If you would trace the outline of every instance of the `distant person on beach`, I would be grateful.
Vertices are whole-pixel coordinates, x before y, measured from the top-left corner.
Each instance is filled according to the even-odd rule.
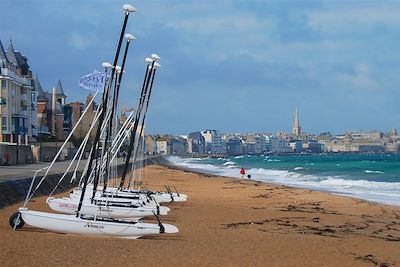
[[[251,180],[251,176],[252,175],[248,174],[247,177],[250,181]]]
[[[245,174],[245,169],[243,168],[242,167],[240,171],[241,177],[242,178],[243,178]]]

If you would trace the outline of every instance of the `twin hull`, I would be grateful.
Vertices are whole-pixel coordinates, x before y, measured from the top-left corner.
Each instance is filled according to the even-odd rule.
[[[128,207],[108,205],[101,205],[91,204],[90,202],[84,201],[81,208],[81,214],[103,217],[107,218],[122,219],[137,220],[144,217],[148,216],[152,216],[155,214],[166,215],[170,209],[167,207],[158,206],[160,207]],[[50,208],[55,211],[68,214],[76,214],[78,207],[79,199],[71,198],[56,198],[50,197],[46,201]]]
[[[21,207],[19,211],[23,220],[31,226],[56,232],[78,234],[92,236],[108,236],[122,238],[135,239],[142,236],[159,234],[161,231],[160,226],[156,224],[138,222],[122,221],[107,221],[79,218],[74,215],[57,214],[28,210]],[[178,228],[173,225],[167,224],[163,224],[165,234],[166,233],[178,233]]]
[[[187,200],[187,195],[183,194],[172,193],[172,197],[170,193],[161,192],[157,192],[152,195],[154,198],[158,203],[167,202],[183,202]]]
[[[147,207],[152,206],[150,207],[155,207],[159,204],[158,203],[151,199],[147,198],[147,196],[141,197],[143,196],[123,197],[115,196],[115,195],[111,197],[104,197],[102,193],[98,192],[99,193],[94,196],[97,201],[115,203],[121,203],[135,205],[146,205]],[[70,193],[70,198],[80,199],[81,195],[80,191],[74,191]],[[88,201],[89,200],[91,199],[91,195],[85,194],[85,195],[84,199]]]
[[[150,196],[158,203],[173,202],[182,202],[187,200],[188,196],[185,194],[180,193],[154,192],[150,192]],[[106,191],[114,197],[112,198],[120,198],[118,197],[125,198],[139,198],[143,199],[147,198],[147,194],[145,192],[138,190],[122,190],[122,191],[117,188],[112,188],[108,187]],[[91,196],[93,186],[88,185],[87,189],[85,193],[85,197]],[[79,188],[75,188],[72,194],[80,196],[81,192],[81,188],[77,187]],[[101,188],[96,195],[96,197],[101,195]]]

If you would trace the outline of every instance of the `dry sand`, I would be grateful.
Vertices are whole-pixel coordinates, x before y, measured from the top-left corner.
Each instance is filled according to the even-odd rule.
[[[156,166],[150,166],[148,173],[149,186],[153,189],[162,189],[163,185],[175,185],[189,196],[188,202],[167,204],[171,207],[171,213],[162,220],[175,225],[181,230],[178,234],[157,236],[134,240],[128,240],[112,238],[96,238],[54,233],[26,226],[14,233],[8,225],[8,216],[17,210],[19,205],[10,206],[0,210],[0,266],[141,266],[393,266],[400,266],[400,208],[319,192],[271,185],[250,181],[204,175]],[[45,204],[45,197],[37,198],[30,204],[30,209],[48,210]]]

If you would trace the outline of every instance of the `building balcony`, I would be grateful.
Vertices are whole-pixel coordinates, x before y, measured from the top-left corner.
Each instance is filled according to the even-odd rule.
[[[21,110],[23,111],[20,111],[19,115],[20,113],[23,117],[24,116],[28,117],[29,115],[28,111],[26,110]]]
[[[1,68],[1,76],[7,77],[14,81],[23,85],[29,86],[31,85],[30,80],[24,77],[22,77],[18,75],[13,71],[7,68]]]
[[[28,97],[27,94],[20,94],[20,100],[24,101],[28,101]]]
[[[29,117],[29,113],[28,110],[25,109],[27,108],[20,110],[17,115],[15,112],[12,112],[11,116],[15,118],[16,117],[28,118]]]
[[[24,127],[21,125],[18,126],[20,127],[15,127],[15,125],[11,125],[11,132],[13,133],[17,132],[21,134],[27,134],[29,130],[28,127]]]

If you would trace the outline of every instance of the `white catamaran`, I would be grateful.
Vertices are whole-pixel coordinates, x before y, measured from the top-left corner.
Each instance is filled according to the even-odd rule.
[[[132,35],[125,33],[129,15],[136,10],[132,5],[124,4],[124,18],[113,63],[102,63],[105,70],[102,74],[98,72],[85,76],[90,78],[95,76],[98,88],[92,100],[93,101],[100,90],[103,90],[101,104],[97,107],[96,115],[91,126],[68,167],[49,196],[46,202],[51,209],[65,214],[36,211],[28,209],[28,203],[47,176],[49,171],[81,121],[87,110],[87,107],[49,166],[35,172],[23,206],[10,217],[10,224],[15,230],[20,228],[26,223],[31,226],[57,232],[97,236],[108,236],[134,239],[146,235],[152,235],[162,233],[178,233],[178,227],[160,222],[158,215],[167,215],[171,208],[158,205],[163,202],[178,202],[187,200],[187,195],[172,191],[170,187],[166,187],[168,192],[156,192],[140,188],[132,189],[132,180],[128,178],[128,186],[125,185],[132,152],[134,152],[132,167],[137,160],[140,140],[143,134],[143,130],[156,70],[161,67],[157,61],[161,59],[156,53],[145,59],[146,69],[138,103],[136,110],[132,112],[118,131],[116,113],[120,86],[123,75],[130,42],[136,38]],[[72,190],[69,197],[56,198],[52,196],[75,163],[71,182],[75,182],[79,175],[77,171],[90,137],[94,132],[95,136],[90,148],[90,154],[83,171],[80,175],[79,186]],[[130,139],[122,174],[118,181],[117,156],[126,138]],[[126,40],[125,50],[122,59],[121,67],[117,66],[124,36]],[[148,216],[155,216],[157,223],[143,223],[139,219]],[[34,189],[37,173],[46,171]],[[138,127],[141,120],[140,130],[138,135]]]

